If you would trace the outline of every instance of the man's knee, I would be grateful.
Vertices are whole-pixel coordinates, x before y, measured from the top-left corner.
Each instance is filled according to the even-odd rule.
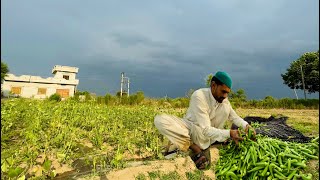
[[[154,119],[154,123],[157,129],[162,133],[166,132],[166,131],[172,127],[173,123],[172,119],[169,118],[171,117],[166,114],[159,114],[161,115],[156,115]]]
[[[165,119],[163,114],[159,115],[156,115],[154,119],[154,123],[158,130],[161,126],[162,127],[164,119]]]

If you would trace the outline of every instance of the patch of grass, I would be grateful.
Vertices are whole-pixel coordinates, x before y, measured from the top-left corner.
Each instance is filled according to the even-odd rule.
[[[186,172],[186,176],[188,180],[210,180],[210,177],[209,177],[205,175],[204,176],[204,172],[199,170],[195,170],[194,172]]]
[[[314,120],[313,118],[307,117],[294,117],[290,119],[288,119],[287,124],[298,130],[302,133],[307,136],[318,136],[319,134],[319,122]]]
[[[148,172],[149,178],[152,180],[159,178],[160,178],[160,171],[159,170],[157,171]]]
[[[158,170],[159,171],[154,171],[148,172],[148,176],[146,176],[146,175],[142,173],[138,174],[135,178],[137,180],[148,180],[146,179],[155,180],[157,179],[162,180],[177,180],[181,179],[180,175],[175,171],[169,172],[170,173],[165,173],[161,172]]]
[[[166,174],[161,175],[160,180],[177,180],[181,179],[180,175],[175,171],[171,172],[170,172]]]
[[[143,161],[143,165],[150,165],[152,163],[149,161]]]
[[[293,128],[298,130],[305,135],[310,134],[314,134],[312,132],[314,127],[308,126],[306,126],[302,124],[296,124],[292,125],[293,127]]]
[[[319,180],[319,161],[317,160],[309,160],[307,164],[307,168],[302,172],[306,174],[311,173],[312,175],[312,179],[315,180]]]
[[[146,176],[142,173],[140,173],[134,178],[137,180],[147,180]]]

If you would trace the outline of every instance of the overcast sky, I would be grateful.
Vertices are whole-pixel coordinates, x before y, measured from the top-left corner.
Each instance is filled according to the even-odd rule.
[[[233,90],[244,89],[249,99],[262,99],[269,95],[278,98],[288,97],[295,98],[294,91],[283,84],[281,73],[285,73],[291,62],[299,58],[304,53],[319,50],[319,0],[254,0],[225,0],[204,0],[200,1],[182,0],[169,0],[154,1],[150,0],[124,1],[96,0],[92,1],[84,0],[1,0],[1,60],[8,64],[11,73],[18,75],[32,75],[45,77],[52,77],[51,71],[54,65],[61,65],[78,67],[79,90],[92,92],[98,95],[113,94],[120,90],[120,76],[123,71],[130,79],[130,92],[142,91],[149,97],[183,97],[189,89],[196,89],[205,87],[205,78],[208,74],[223,71],[229,73],[233,80]],[[319,93],[306,95],[310,98],[319,98]],[[299,98],[303,98],[303,91],[298,91]]]

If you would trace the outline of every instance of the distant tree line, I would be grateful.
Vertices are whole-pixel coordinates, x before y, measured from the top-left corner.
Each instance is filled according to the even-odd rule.
[[[82,92],[78,91],[74,97],[68,98],[71,100],[87,103],[89,102],[92,103],[102,104],[114,106],[115,105],[147,105],[168,108],[189,108],[190,96],[174,98],[167,97],[159,98],[153,98],[145,97],[143,92],[139,91],[129,96],[129,97],[125,95],[121,97],[119,93],[113,95],[108,93],[104,96],[93,96],[87,91]],[[300,99],[284,98],[278,99],[271,96],[267,96],[263,99],[259,100],[247,100],[246,92],[242,89],[238,89],[237,91],[230,93],[228,98],[233,108],[256,108],[267,109],[272,108],[295,109],[319,109],[319,99]],[[84,94],[84,100],[78,97]]]

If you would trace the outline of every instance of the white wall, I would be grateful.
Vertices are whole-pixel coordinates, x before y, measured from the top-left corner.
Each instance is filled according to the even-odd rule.
[[[75,80],[76,76],[76,74],[75,73],[61,72],[56,72],[56,75],[55,73],[54,78],[61,79],[63,78],[63,75],[65,75],[69,76],[69,80]]]
[[[21,87],[21,97],[42,99],[48,97],[53,94],[56,93],[56,89],[69,89],[69,97],[75,96],[74,95],[75,86],[71,85],[48,84],[32,83],[22,82],[18,82],[4,81],[2,85],[2,90],[5,96],[8,96],[10,91],[11,91],[11,87]],[[46,88],[46,94],[44,95],[38,95],[38,88]]]
[[[53,84],[63,84],[74,85],[78,85],[79,81],[78,79],[74,79],[68,80],[62,78],[63,77],[61,73],[61,78],[52,77],[47,78],[43,78],[39,76],[32,76],[28,75],[16,76],[13,74],[7,74],[7,76],[5,78],[6,81],[18,82],[33,83]],[[74,76],[75,78],[75,73]]]

